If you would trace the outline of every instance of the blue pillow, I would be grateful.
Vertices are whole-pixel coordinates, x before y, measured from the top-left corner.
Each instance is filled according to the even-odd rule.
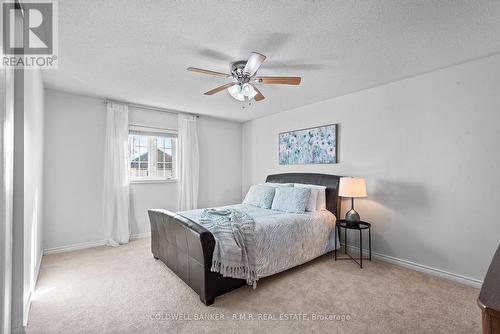
[[[283,211],[289,213],[304,213],[305,210],[308,203],[311,192],[309,188],[289,187],[277,187],[271,208],[274,210]]]
[[[252,185],[247,193],[243,202],[243,204],[248,204],[252,205],[266,209],[270,209],[272,204],[275,193],[275,189],[274,187],[259,185]]]

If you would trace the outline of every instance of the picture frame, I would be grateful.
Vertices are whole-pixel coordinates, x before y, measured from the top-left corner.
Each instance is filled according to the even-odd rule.
[[[279,155],[279,165],[323,164],[337,164],[337,145],[338,123],[325,125],[295,130],[279,133],[278,139]]]

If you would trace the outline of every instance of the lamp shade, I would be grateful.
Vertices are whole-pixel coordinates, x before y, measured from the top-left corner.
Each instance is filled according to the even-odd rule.
[[[339,196],[344,197],[365,197],[367,196],[365,180],[364,178],[342,177],[339,184]]]

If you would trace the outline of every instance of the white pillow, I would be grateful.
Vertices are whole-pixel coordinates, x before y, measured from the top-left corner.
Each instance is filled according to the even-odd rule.
[[[309,199],[310,193],[310,189],[305,188],[287,187],[278,187],[274,189],[276,189],[274,198],[272,204],[272,210],[276,210],[291,213],[304,213],[306,207]]]
[[[307,206],[305,211],[310,211],[312,212],[317,211],[321,211],[326,209],[326,186],[322,186],[306,184],[295,183],[294,186],[295,187],[307,188],[311,190],[311,195]]]
[[[248,204],[267,209],[270,209],[272,204],[275,193],[275,189],[279,189],[274,187],[259,185],[252,185],[248,191],[242,204]]]
[[[275,183],[267,182],[259,185],[274,187],[292,187],[295,185],[292,183]]]

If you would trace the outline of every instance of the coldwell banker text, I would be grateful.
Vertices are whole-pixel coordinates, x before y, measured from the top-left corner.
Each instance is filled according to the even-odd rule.
[[[2,3],[2,60],[0,66],[17,68],[21,67],[26,68],[57,68],[58,61],[57,50],[58,52],[57,27],[57,1],[32,2],[20,2],[8,1]]]

